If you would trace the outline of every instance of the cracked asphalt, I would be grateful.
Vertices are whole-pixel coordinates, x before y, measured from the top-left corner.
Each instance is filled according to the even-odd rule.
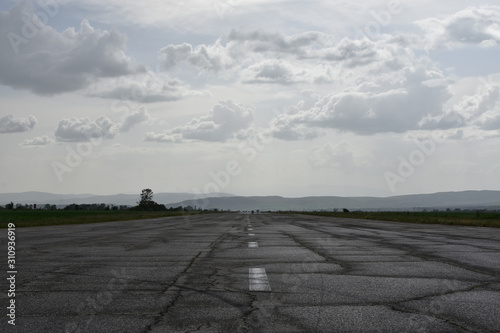
[[[500,332],[500,229],[415,224],[278,214],[244,214],[228,213],[136,221],[17,229],[16,327],[9,325],[5,316],[0,325],[1,332],[170,332]],[[249,291],[249,268],[264,268],[271,291]],[[4,312],[7,305],[7,286],[4,279],[0,298]],[[1,246],[5,249],[6,237],[2,237]],[[249,242],[258,243],[257,247],[249,247]]]

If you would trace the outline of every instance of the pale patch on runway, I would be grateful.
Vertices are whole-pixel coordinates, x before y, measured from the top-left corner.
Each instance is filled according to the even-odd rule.
[[[252,291],[271,291],[271,289],[265,270],[265,268],[249,268],[249,290]]]

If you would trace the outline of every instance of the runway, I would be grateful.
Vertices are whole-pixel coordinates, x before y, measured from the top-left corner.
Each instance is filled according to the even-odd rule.
[[[17,229],[16,327],[9,326],[5,317],[0,326],[2,332],[340,332],[499,332],[500,326],[500,229],[417,224],[320,217],[301,215],[224,213],[135,221]],[[4,310],[7,305],[7,293],[2,291],[1,300]],[[6,235],[2,231],[1,247],[6,248]]]

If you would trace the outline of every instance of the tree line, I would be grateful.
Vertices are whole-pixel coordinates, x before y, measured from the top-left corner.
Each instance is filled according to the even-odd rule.
[[[62,210],[80,210],[103,211],[129,210],[148,211],[201,211],[201,208],[193,207],[189,205],[185,207],[181,206],[168,208],[163,204],[158,204],[153,200],[154,194],[150,188],[141,190],[140,199],[137,203],[137,205],[132,207],[125,205],[111,205],[102,203],[84,204],[79,204],[73,203],[65,206]],[[13,210],[31,210],[35,209],[42,210],[57,210],[58,206],[51,204],[40,205],[34,204],[15,204],[12,202],[6,204],[4,209]],[[216,208],[214,211],[218,211]]]

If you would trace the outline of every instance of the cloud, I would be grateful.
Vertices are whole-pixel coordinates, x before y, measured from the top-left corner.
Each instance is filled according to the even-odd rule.
[[[387,51],[389,45],[395,43],[390,40],[384,40],[376,42],[370,40],[366,38],[354,40],[348,38],[344,38],[333,46],[324,48],[316,52],[315,56],[328,61],[339,62],[343,63],[347,68],[351,68],[368,65],[380,59],[381,55],[385,48]]]
[[[242,77],[243,83],[252,84],[272,84],[291,85],[302,81],[301,76],[306,73],[302,70],[295,70],[289,65],[282,61],[268,61],[249,67],[247,70],[243,72]]]
[[[305,32],[289,36],[284,36],[279,33],[272,33],[259,30],[253,31],[246,31],[236,30],[232,29],[228,36],[228,40],[242,44],[246,50],[258,53],[287,53],[299,57],[308,57],[308,53],[311,48],[316,45],[323,45],[328,38],[326,34],[314,31]]]
[[[434,117],[429,117],[422,120],[421,128],[430,130],[441,129],[459,128],[464,127],[475,127],[485,131],[492,131],[500,129],[499,123],[500,119],[500,86],[487,84],[478,88],[474,94],[465,96],[457,103],[452,107],[451,111],[445,113]]]
[[[223,45],[220,38],[210,45],[202,44],[195,46],[188,43],[178,44],[177,45],[171,44],[160,49],[158,54],[164,69],[169,70],[184,62],[203,70],[215,73],[235,67],[240,68],[253,65],[260,60],[260,54],[266,53],[267,58],[282,55],[303,58],[308,57],[313,47],[317,47],[319,43],[323,43],[328,39],[327,35],[319,32],[307,32],[290,36],[285,36],[278,33],[270,33],[262,31],[251,31],[247,32],[236,30],[232,30],[227,37],[227,44]]]
[[[287,107],[284,113],[279,115],[271,121],[269,128],[266,132],[267,135],[284,140],[310,140],[319,137],[323,132],[315,128],[310,128],[302,124],[295,123],[293,119],[295,115],[296,115],[310,109],[320,100],[320,96],[316,94],[311,90],[305,90],[301,92],[303,98],[296,105],[292,105]]]
[[[61,33],[40,21],[33,8],[23,3],[14,6],[7,12],[0,12],[0,34],[3,46],[0,50],[0,83],[16,89],[28,90],[41,95],[50,95],[79,90],[102,78],[116,77],[144,72],[145,67],[135,65],[131,59],[124,54],[126,40],[126,36],[116,31],[105,31],[93,28],[87,20],[82,20],[79,32],[70,27]]]
[[[148,113],[147,112],[145,107],[140,107],[137,111],[130,114],[126,117],[120,125],[119,127],[119,131],[121,132],[125,132],[129,131],[132,127],[136,125],[146,121],[150,119],[150,117]]]
[[[163,61],[163,65],[166,70],[170,69],[176,66],[181,62],[185,60],[190,56],[193,51],[192,45],[188,43],[184,43],[179,45],[175,45],[171,44],[167,46],[162,48],[158,53],[160,57]]]
[[[484,117],[481,119],[476,123],[481,129],[489,131],[495,131],[500,130],[500,113],[499,115],[497,110],[497,114],[489,114]]]
[[[78,118],[64,119],[60,121],[55,131],[55,134],[57,141],[71,142],[79,142],[93,140],[108,139],[112,139],[119,133],[127,132],[133,127],[141,123],[151,119],[145,107],[139,107],[138,109],[130,113],[120,122],[114,122],[106,117],[102,116],[93,121],[88,118]]]
[[[53,142],[54,140],[48,136],[44,135],[45,136],[37,137],[36,137],[32,139],[27,139],[20,145],[23,146],[28,146],[26,147],[35,146],[44,146],[49,144]]]
[[[64,119],[60,121],[55,131],[55,134],[57,141],[72,142],[77,142],[88,141],[92,139],[101,139],[105,138],[109,139],[114,138],[119,130],[119,126],[113,123],[109,118],[103,116],[93,121],[88,118],[78,118]]]
[[[319,134],[318,130],[334,130],[350,132],[362,135],[370,135],[388,132],[403,133],[410,130],[419,129],[421,120],[425,117],[443,114],[443,105],[450,97],[447,80],[442,80],[443,76],[434,69],[430,70],[423,67],[407,68],[400,72],[401,77],[399,81],[394,83],[382,82],[365,82],[342,92],[333,92],[326,95],[309,108],[296,110],[292,113],[288,112],[277,117],[271,122],[270,131],[272,135],[280,139],[291,140],[313,138]]]
[[[168,70],[176,66],[180,63],[184,61],[200,69],[210,72],[218,72],[231,66],[234,61],[228,53],[228,49],[221,44],[221,40],[217,39],[215,43],[211,45],[202,44],[194,47],[191,44],[185,43],[178,45],[169,45],[159,50],[159,57],[164,68]]]
[[[193,46],[189,44],[168,45],[159,51],[159,57],[164,69],[173,70],[183,64],[188,64],[205,73],[217,74],[217,79],[235,79],[244,84],[277,84],[286,86],[299,83],[321,84],[336,83],[347,77],[360,74],[356,71],[364,71],[372,75],[388,75],[410,65],[414,57],[412,46],[419,45],[414,35],[402,35],[396,36],[382,35],[375,42],[366,38],[357,40],[346,38],[339,40],[328,34],[312,31],[291,35],[265,32],[260,30],[250,31],[231,30],[224,46],[219,38],[214,44]]]
[[[464,117],[469,120],[474,119],[488,111],[494,108],[496,104],[500,101],[500,86],[485,86],[487,87],[482,87],[476,91],[476,93],[472,95],[466,96],[454,108]]]
[[[30,116],[27,118],[15,118],[12,114],[0,117],[0,134],[7,133],[14,133],[25,132],[33,129],[37,122],[37,120],[34,116]]]
[[[85,10],[94,9],[92,15],[95,19],[108,24],[158,28],[165,32],[165,28],[183,34],[200,35],[219,35],[226,26],[243,26],[261,23],[272,23],[284,19],[286,15],[282,15],[288,8],[296,8],[297,4],[293,6],[287,6],[288,0],[219,0],[209,1],[203,0],[169,1],[167,5],[163,0],[148,0],[146,4],[132,0],[108,0],[104,2],[99,0],[86,0],[73,3]],[[270,20],[266,18],[271,12],[276,13]],[[309,11],[312,3],[308,2],[305,6]],[[299,18],[306,20],[302,12]],[[296,18],[292,17],[291,22],[296,23]],[[330,28],[333,20],[328,21]],[[337,11],[340,6],[335,6]]]
[[[462,127],[465,125],[465,119],[460,113],[453,111],[436,116],[428,116],[423,118],[419,124],[419,128],[423,130],[437,130],[444,129],[444,130]]]
[[[133,104],[177,101],[186,97],[201,94],[198,92],[191,90],[190,86],[177,79],[170,79],[164,76],[151,72],[145,74],[125,77],[105,79],[97,83],[87,90],[87,95],[104,98],[108,98],[117,100],[113,107],[118,109],[123,108],[130,109]]]
[[[222,142],[234,138],[240,130],[244,129],[249,127],[253,120],[253,110],[228,100],[229,101],[220,101],[207,115],[193,119],[184,126],[180,126],[162,133],[156,133],[152,132],[146,133],[145,141],[158,142],[182,142],[188,140],[195,140],[217,142]]]
[[[468,45],[479,45],[485,47],[492,47],[500,44],[500,6],[482,6],[480,7],[469,7],[443,19],[433,18],[417,21],[416,23],[425,33],[427,49],[451,49]]]

